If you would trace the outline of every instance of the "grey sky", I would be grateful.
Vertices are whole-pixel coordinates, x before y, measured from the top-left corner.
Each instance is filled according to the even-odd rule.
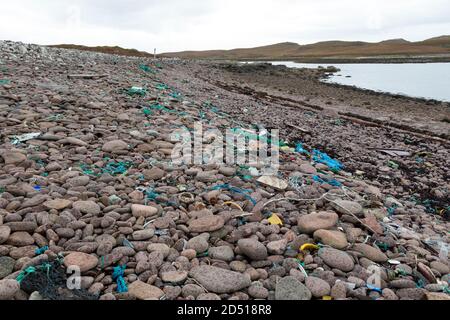
[[[289,41],[303,44],[326,40],[352,40],[377,41],[393,38],[404,38],[408,40],[419,40],[450,33],[450,0],[189,0],[75,0],[71,1],[51,0],[17,0],[13,1],[2,1],[0,15],[0,39],[45,44],[71,43],[87,45],[115,45],[149,51],[156,47],[161,52],[186,50],[227,49],[242,47],[251,47]]]

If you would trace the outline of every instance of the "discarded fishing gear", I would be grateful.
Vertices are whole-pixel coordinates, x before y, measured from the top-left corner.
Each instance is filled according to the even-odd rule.
[[[248,194],[252,192],[253,191],[249,190],[242,189],[235,187],[231,186],[228,184],[221,184],[223,185],[219,185],[212,188],[212,190],[228,190],[235,193],[241,194],[247,199],[252,202],[253,206],[257,204],[256,200],[255,200]]]
[[[20,283],[20,288],[28,294],[35,292],[38,292],[44,299],[53,300],[98,300],[98,296],[90,293],[84,289],[74,289],[72,290],[67,287],[69,283],[66,272],[62,264],[62,260],[57,260],[50,262],[46,262],[37,266],[30,266],[21,272],[16,279]]]

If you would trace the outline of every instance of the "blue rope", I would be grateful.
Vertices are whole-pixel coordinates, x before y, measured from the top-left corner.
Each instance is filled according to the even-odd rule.
[[[224,185],[219,185],[212,188],[211,190],[222,190],[222,189],[231,191],[232,192],[244,195],[244,197],[253,203],[253,205],[257,205],[257,201],[247,194],[253,192],[250,190],[240,189],[236,187],[231,186],[228,184],[222,184]]]
[[[112,277],[117,283],[117,292],[120,293],[124,293],[128,292],[128,288],[124,278],[124,272],[126,269],[126,265],[122,265],[124,266],[118,266],[114,268],[114,271]]]
[[[40,255],[45,253],[48,249],[49,251],[49,246],[44,246],[44,247],[36,249],[35,252],[36,255]]]

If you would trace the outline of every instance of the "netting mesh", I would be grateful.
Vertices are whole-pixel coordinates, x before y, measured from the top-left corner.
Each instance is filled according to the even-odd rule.
[[[21,280],[20,284],[22,290],[29,294],[37,291],[44,299],[53,300],[98,300],[98,296],[94,295],[83,289],[79,290],[69,290],[67,287],[67,276],[65,270],[58,261],[48,263],[47,268],[36,268],[34,272],[29,273]]]

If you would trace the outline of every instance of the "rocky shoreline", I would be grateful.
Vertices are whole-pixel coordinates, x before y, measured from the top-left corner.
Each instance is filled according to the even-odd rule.
[[[448,139],[435,139],[447,124],[426,129],[429,135],[372,123],[341,114],[323,99],[348,99],[348,93],[317,86],[317,71],[289,73],[282,69],[232,70],[218,63],[175,60],[153,60],[43,47],[12,42],[0,42],[0,109],[0,300],[89,299],[102,300],[448,300],[450,275],[448,259],[449,227],[449,156]],[[280,168],[278,176],[261,177],[262,163],[247,166],[206,164],[174,166],[171,155],[176,144],[171,138],[173,131],[180,128],[193,129],[195,122],[201,122],[205,128],[234,128],[251,129],[254,125],[281,130]],[[81,272],[80,287],[72,290],[67,286],[73,265]],[[309,97],[295,91],[297,79],[304,79]],[[351,97],[357,104],[368,97]],[[411,122],[410,127],[420,129],[419,122]],[[292,86],[279,89],[292,79]],[[386,103],[403,103],[401,98]],[[352,113],[351,108],[339,112]]]

